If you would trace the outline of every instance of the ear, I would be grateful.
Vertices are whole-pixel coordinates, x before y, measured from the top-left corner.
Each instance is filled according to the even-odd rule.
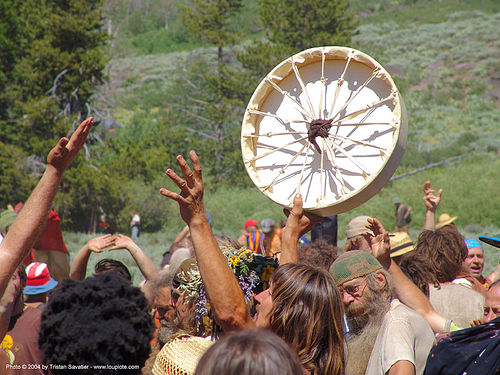
[[[375,278],[378,285],[380,289],[383,289],[387,283],[387,280],[384,274],[380,271],[376,271]]]

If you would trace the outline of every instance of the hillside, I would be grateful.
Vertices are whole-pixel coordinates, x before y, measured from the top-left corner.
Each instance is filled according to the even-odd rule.
[[[439,2],[439,9],[436,2],[420,1],[402,7],[391,1],[369,2],[364,13],[360,11],[361,24],[351,46],[372,55],[388,69],[402,93],[406,105],[409,122],[409,135],[406,153],[396,174],[400,174],[455,155],[467,155],[480,162],[455,161],[453,165],[462,170],[466,167],[472,174],[483,169],[486,160],[495,160],[499,153],[500,135],[500,38],[498,32],[500,28],[500,6],[485,6],[483,2],[447,0]],[[206,47],[199,49],[165,54],[124,56],[113,59],[110,65],[110,82],[105,92],[115,103],[114,113],[118,121],[125,126],[136,111],[158,106],[167,109],[174,103],[165,102],[164,93],[183,72],[183,68],[188,61],[195,60],[207,65],[214,60],[213,48]],[[500,203],[495,201],[480,213],[467,215],[477,224],[484,225],[498,223]],[[490,171],[492,180],[499,180],[500,172],[498,168]],[[456,201],[450,208],[458,213],[463,211]],[[429,14],[433,15],[431,22],[425,24],[424,20]],[[353,2],[354,9],[359,9],[361,2]],[[437,169],[432,173],[445,173],[445,169]],[[462,3],[461,10],[454,9]]]
[[[443,188],[444,193],[439,212],[458,216],[457,224],[466,236],[500,233],[500,123],[500,2],[492,0],[443,0],[439,1],[353,0],[350,4],[359,16],[361,23],[351,45],[377,59],[392,75],[404,98],[409,120],[409,132],[407,149],[396,175],[411,171],[453,156],[462,156],[455,161],[388,183],[380,193],[357,209],[339,216],[339,234],[341,239],[347,223],[352,217],[362,214],[378,216],[388,229],[394,225],[392,199],[395,195],[414,207],[412,238],[416,237],[423,222],[422,186],[424,181],[431,180],[434,187]],[[162,30],[161,34],[141,34],[132,41],[136,47],[128,52],[121,51],[109,63],[109,83],[101,89],[100,96],[105,96],[115,118],[125,129],[133,124],[135,129],[150,125],[152,120],[136,123],[142,116],[160,111],[176,111],[175,104],[167,94],[183,75],[187,64],[194,62],[202,66],[215,63],[215,48],[207,45],[199,46],[191,39],[177,44]],[[206,205],[213,218],[215,233],[237,235],[244,221],[249,218],[261,219],[271,216],[276,222],[283,217],[281,209],[265,198],[248,180],[247,187],[223,186],[213,190],[208,182]],[[157,189],[168,181],[159,175],[147,192],[156,198],[146,200],[152,211],[165,210],[167,227],[160,233],[148,235],[141,240],[157,255],[165,250],[164,243],[173,239],[182,226],[175,205],[156,196]],[[230,54],[245,48],[246,38],[259,31],[253,26],[256,22],[255,0],[246,0],[243,13],[232,21],[244,31],[242,42]],[[489,269],[500,260],[500,253],[486,244]],[[180,22],[176,18],[170,31],[172,35],[182,33]],[[145,49],[150,51],[173,50],[174,52],[150,54]],[[164,167],[174,164],[169,158]],[[141,43],[148,47],[141,49]]]

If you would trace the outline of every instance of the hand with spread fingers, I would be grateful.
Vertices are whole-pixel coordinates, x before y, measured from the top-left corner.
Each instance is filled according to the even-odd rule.
[[[426,181],[423,188],[424,192],[424,198],[423,196],[424,203],[427,209],[432,211],[435,212],[440,202],[441,197],[442,193],[442,189],[439,189],[437,195],[433,194],[436,192],[431,187],[430,181]]]
[[[390,242],[389,235],[379,220],[375,218],[368,218],[369,225],[366,227],[373,232],[373,235],[366,233],[363,234],[364,238],[366,239],[370,246],[372,254],[381,264],[385,269],[388,269],[391,263],[390,252]]]
[[[47,165],[50,165],[56,168],[60,173],[64,172],[69,165],[74,159],[79,151],[83,146],[94,122],[94,118],[90,117],[83,121],[71,136],[69,140],[65,137],[61,138],[58,143],[49,153],[47,159]]]
[[[204,210],[203,201],[203,196],[204,188],[202,178],[202,169],[198,157],[193,150],[189,154],[193,167],[192,171],[184,158],[180,154],[176,159],[180,167],[185,179],[183,179],[171,169],[167,169],[166,174],[181,190],[180,194],[164,188],[159,189],[161,194],[175,201],[179,204],[180,212],[182,219],[190,226],[195,220],[207,220]]]
[[[435,230],[435,213],[440,202],[441,197],[442,193],[442,189],[439,189],[437,195],[433,194],[436,192],[431,187],[430,181],[426,181],[423,188],[424,192],[424,196],[423,198],[426,209],[424,225],[424,230]]]

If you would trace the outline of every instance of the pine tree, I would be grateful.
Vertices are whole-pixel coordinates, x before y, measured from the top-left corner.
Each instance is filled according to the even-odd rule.
[[[208,163],[209,173],[215,176],[215,181],[221,181],[225,178],[242,172],[242,167],[235,171],[233,162],[226,159],[230,157],[226,151],[235,147],[239,149],[239,139],[232,130],[241,119],[241,112],[235,109],[241,107],[237,98],[238,94],[235,89],[232,69],[228,68],[231,63],[231,55],[225,55],[225,51],[237,41],[238,35],[229,31],[230,17],[242,7],[242,0],[191,0],[182,8],[183,22],[190,32],[201,40],[214,45],[216,49],[216,60],[210,59],[200,66],[198,62],[186,68],[185,101],[183,105],[182,125],[188,123],[187,130],[198,135],[197,145],[206,152],[204,160]]]
[[[223,52],[223,48],[236,42],[236,35],[226,29],[229,24],[230,16],[241,8],[242,4],[242,0],[192,0],[182,7],[182,12],[183,22],[190,32],[202,40],[215,45],[217,49],[218,62],[222,64]]]
[[[265,30],[266,41],[256,40],[240,54],[238,54],[238,59],[246,69],[248,76],[248,81],[252,83],[247,87],[253,90],[259,81],[275,66],[286,58],[308,48],[331,45],[348,46],[351,42],[351,38],[359,22],[358,17],[348,11],[349,4],[347,0],[257,0],[261,22]]]
[[[70,133],[79,122],[92,113],[91,98],[95,86],[103,82],[106,61],[105,46],[107,36],[101,25],[101,0],[5,0],[0,7],[0,47],[2,73],[0,77],[1,96],[0,129],[1,153],[18,158],[17,169],[9,167],[0,171],[3,193],[0,200],[2,206],[22,198],[10,192],[19,191],[24,192],[29,191],[29,186],[43,170],[47,152],[61,136]],[[79,177],[79,187],[96,184],[105,187],[106,182],[98,183],[103,177],[92,164],[97,161],[91,159],[90,148],[86,147],[87,152],[79,156],[68,172],[67,178],[77,170],[90,170]],[[98,204],[91,191],[86,191],[82,188],[74,195],[74,199],[65,202],[65,209],[76,213],[78,205]],[[63,182],[62,191],[73,189]],[[31,178],[20,178],[19,171],[23,176]],[[102,196],[101,200],[105,201],[108,197]],[[21,157],[27,158],[20,162]]]

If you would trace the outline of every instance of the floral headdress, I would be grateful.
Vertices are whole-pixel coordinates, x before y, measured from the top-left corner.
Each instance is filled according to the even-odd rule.
[[[250,250],[243,248],[238,250],[230,246],[221,246],[220,249],[225,257],[230,268],[233,271],[244,294],[245,302],[250,302],[254,295],[268,288],[271,275],[278,266],[277,262],[273,258],[255,254]],[[212,333],[213,321],[209,303],[207,299],[205,288],[203,284],[195,258],[191,258],[182,263],[174,277],[174,287],[182,293],[187,300],[194,301],[195,305],[196,335],[206,336]]]

